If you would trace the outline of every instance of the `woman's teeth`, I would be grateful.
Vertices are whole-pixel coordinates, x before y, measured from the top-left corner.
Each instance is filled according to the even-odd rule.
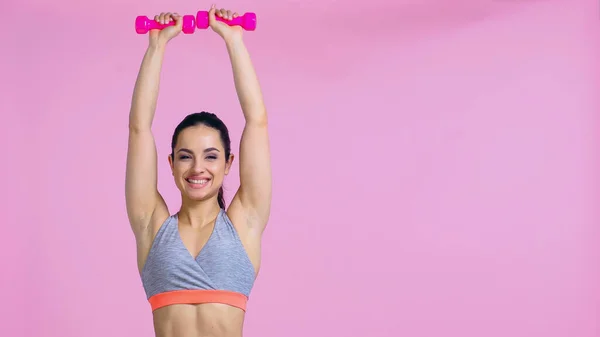
[[[188,178],[188,182],[195,184],[204,184],[208,181],[205,179],[199,180],[189,179]]]

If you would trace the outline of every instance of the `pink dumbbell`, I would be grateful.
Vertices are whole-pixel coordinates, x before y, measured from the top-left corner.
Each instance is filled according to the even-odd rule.
[[[165,24],[159,23],[152,19],[150,19],[146,16],[138,16],[135,21],[135,29],[138,34],[146,34],[149,30],[157,29],[161,30],[167,27],[175,25],[175,20]],[[192,15],[183,15],[182,30],[184,34],[191,34],[195,32],[196,26],[196,18]]]
[[[226,20],[217,16],[216,15],[216,20],[227,24],[230,26],[237,25],[248,31],[253,31],[256,29],[257,21],[256,14],[252,12],[248,12],[241,16],[236,17],[231,20]],[[196,19],[197,29],[207,29],[209,26],[209,22],[208,11],[199,11],[197,14]]]

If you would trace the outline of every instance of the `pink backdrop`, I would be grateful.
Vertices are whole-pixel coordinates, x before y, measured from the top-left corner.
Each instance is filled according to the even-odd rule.
[[[245,36],[262,83],[270,114],[274,173],[273,213],[264,241],[264,263],[249,305],[245,336],[278,337],[322,336],[499,337],[598,337],[598,270],[597,153],[596,50],[589,30],[597,30],[598,9],[572,1],[367,1],[231,1],[218,5],[258,13],[258,30]],[[134,239],[127,222],[124,204],[124,177],[128,112],[132,89],[148,37],[134,34],[133,17],[173,9],[185,14],[209,7],[209,2],[116,0],[91,2],[39,0],[8,4],[4,15],[2,100],[3,190],[9,201],[3,204],[0,336],[64,337],[153,336],[151,316],[136,269]],[[172,41],[165,59],[157,117],[154,124],[160,160],[160,188],[174,212],[180,200],[167,165],[170,137],[177,122],[187,113],[206,109],[218,113],[231,128],[236,152],[243,121],[236,98],[225,48],[214,33],[204,31]],[[231,197],[238,180],[236,169],[226,180],[227,199]]]

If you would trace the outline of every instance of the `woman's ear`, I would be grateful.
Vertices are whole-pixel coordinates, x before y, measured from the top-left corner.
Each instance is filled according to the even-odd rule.
[[[229,159],[226,163],[225,171],[225,175],[227,175],[229,172],[235,156],[232,154],[230,154]]]
[[[168,159],[169,165],[171,169],[172,175],[174,175],[174,168],[173,157],[172,155],[168,155]]]

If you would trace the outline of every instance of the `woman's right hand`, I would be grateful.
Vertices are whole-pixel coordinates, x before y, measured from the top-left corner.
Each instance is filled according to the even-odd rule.
[[[149,32],[150,43],[157,45],[164,45],[173,38],[177,36],[182,30],[182,17],[177,13],[166,12],[168,13],[162,13],[154,17],[155,21],[162,24],[166,24],[174,21],[175,25],[167,27],[161,30],[155,29]]]

